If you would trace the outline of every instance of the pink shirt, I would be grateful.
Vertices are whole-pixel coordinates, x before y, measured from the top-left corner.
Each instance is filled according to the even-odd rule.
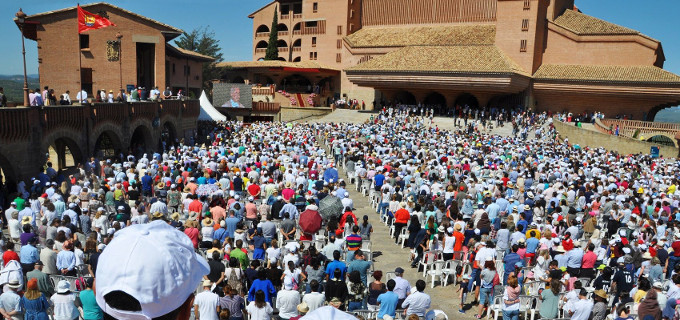
[[[593,252],[589,251],[584,254],[584,255],[582,259],[582,268],[585,269],[589,269],[594,268],[594,265],[597,259],[597,255]]]
[[[250,202],[245,205],[246,217],[248,219],[256,219],[257,217],[257,208],[255,204],[251,202]]]

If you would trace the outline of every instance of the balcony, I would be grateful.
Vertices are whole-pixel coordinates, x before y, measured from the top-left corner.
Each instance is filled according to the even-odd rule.
[[[298,47],[293,47],[292,50],[294,52],[299,52],[301,51],[301,47],[297,46]]]
[[[264,37],[269,37],[270,33],[271,32],[257,32],[256,35],[257,38]]]
[[[288,52],[289,50],[289,48],[287,47],[277,47],[279,53],[280,52]]]
[[[289,33],[289,31],[278,31],[278,36],[287,36]]]
[[[280,104],[278,103],[264,102],[253,102],[252,107],[252,111],[255,113],[261,113],[274,114],[279,112],[280,110]]]
[[[252,95],[271,95],[273,96],[275,91],[273,87],[252,87]]]
[[[293,14],[293,19],[302,19],[302,14],[300,13],[298,14]]]
[[[266,52],[266,48],[256,48],[255,51],[255,53],[264,53]]]
[[[290,15],[288,13],[284,14],[282,12],[280,19],[285,20],[290,18]]]
[[[297,29],[299,30],[293,30],[293,35],[301,35],[301,30]]]

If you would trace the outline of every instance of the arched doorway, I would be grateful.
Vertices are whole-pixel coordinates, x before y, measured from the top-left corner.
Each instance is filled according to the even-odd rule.
[[[277,31],[280,32],[287,32],[289,30],[287,26],[288,25],[286,25],[282,23],[281,23],[277,25]]]
[[[426,107],[433,109],[436,114],[441,114],[445,113],[447,105],[446,98],[441,94],[437,92],[433,92],[426,96],[423,102]]]
[[[295,57],[293,60],[293,62],[300,62],[301,61],[301,57],[297,56],[299,57]]]
[[[415,96],[411,93],[407,91],[403,90],[402,91],[398,91],[394,96],[394,101],[396,104],[415,105],[417,104]]]
[[[280,48],[287,48],[288,46],[286,41],[281,39],[280,38],[277,42],[277,47]]]
[[[96,157],[101,159],[112,158],[116,157],[121,151],[121,144],[120,140],[116,134],[110,131],[105,131],[100,134],[95,143],[94,153]]]
[[[457,98],[454,105],[457,106],[463,107],[467,106],[472,109],[474,109],[479,108],[479,104],[477,98],[473,95],[468,93],[463,93]]]
[[[299,22],[295,24],[293,30],[295,34],[295,31],[301,31],[301,23]]]
[[[168,121],[164,123],[161,133],[161,149],[165,152],[169,148],[174,146],[177,140],[176,130],[172,123]]]
[[[75,167],[83,161],[83,154],[76,142],[69,138],[61,137],[54,140],[47,148],[47,162],[57,163],[56,169],[59,170]]]
[[[649,142],[655,143],[655,144],[667,146],[676,147],[676,142],[671,138],[667,136],[663,135],[655,135],[646,140]]]
[[[143,125],[139,125],[133,132],[130,142],[130,152],[138,158],[142,157],[144,153],[149,153],[153,147],[153,143],[151,133],[149,129]]]
[[[266,33],[270,32],[270,30],[268,26],[263,24],[263,25],[258,26],[257,30],[256,28],[256,33]]]
[[[256,46],[256,49],[266,49],[268,45],[266,41],[262,40],[258,42]]]

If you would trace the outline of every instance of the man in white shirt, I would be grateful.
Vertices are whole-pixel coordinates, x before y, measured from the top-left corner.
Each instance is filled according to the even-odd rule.
[[[317,291],[319,291],[319,282],[315,279],[310,282],[310,286],[311,292],[304,295],[302,301],[307,304],[310,312],[319,308],[323,306],[325,301],[325,294]]]
[[[587,292],[585,289],[581,289],[579,293],[579,299],[574,305],[574,310],[569,312],[572,320],[588,320],[589,318],[594,304],[591,300],[587,298]]]
[[[79,103],[87,103],[87,99],[88,95],[86,91],[84,90],[82,90],[77,94],[76,99],[77,99]]]
[[[219,320],[218,312],[219,306],[219,296],[210,290],[212,283],[208,280],[203,280],[203,292],[197,294],[194,300],[194,307],[195,319],[208,320]]]
[[[409,315],[414,314],[422,318],[426,315],[425,314],[430,307],[431,299],[429,295],[424,293],[424,290],[426,285],[424,280],[421,279],[416,282],[416,287],[417,291],[411,294],[406,298],[402,304],[402,306],[405,310],[404,311],[404,315],[408,316]]]
[[[70,91],[68,90],[62,95],[64,96],[64,100],[68,101],[69,106],[72,102],[70,96]]]
[[[280,319],[285,320],[298,316],[297,306],[300,302],[300,294],[297,290],[293,290],[293,284],[291,278],[287,277],[284,282],[284,289],[277,293],[276,305],[279,310],[279,315]]]

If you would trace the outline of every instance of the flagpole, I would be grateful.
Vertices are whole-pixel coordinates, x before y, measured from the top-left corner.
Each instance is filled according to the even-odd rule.
[[[77,50],[79,58],[79,70],[80,88],[79,92],[77,96],[80,95],[80,102],[82,106],[82,101],[85,100],[86,102],[87,97],[82,97],[83,88],[82,75],[82,52],[81,50],[82,46],[80,34],[80,31],[78,31],[78,42],[79,44]],[[80,10],[76,10],[77,18],[77,22],[79,18],[79,11]],[[78,2],[77,7],[79,9],[80,7]]]

